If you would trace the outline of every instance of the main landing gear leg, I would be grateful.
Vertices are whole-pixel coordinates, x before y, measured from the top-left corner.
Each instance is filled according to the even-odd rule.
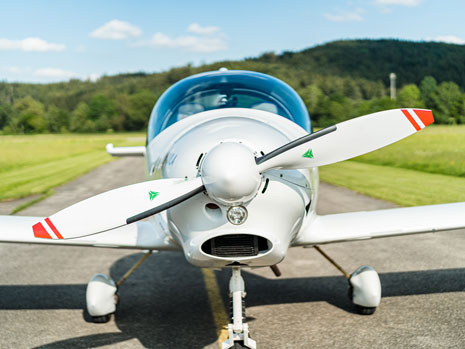
[[[355,272],[350,275],[330,257],[318,246],[313,246],[319,253],[339,270],[349,281],[349,297],[355,305],[358,313],[364,315],[369,315],[373,314],[380,303],[381,297],[381,285],[379,277],[376,271],[372,267],[364,266],[359,267]]]
[[[128,270],[121,279],[116,283],[108,276],[104,274],[97,274],[92,277],[87,286],[86,293],[86,303],[87,309],[94,322],[99,323],[105,323],[109,321],[113,313],[115,312],[118,299],[117,291],[120,286],[142,263],[153,251],[150,250],[140,258],[136,264]]]
[[[228,324],[228,339],[222,343],[222,349],[237,348],[245,348],[256,349],[256,342],[249,337],[248,325],[245,321],[245,308],[243,300],[246,296],[245,289],[245,284],[241,275],[241,271],[240,267],[232,267],[232,274],[229,285],[230,291],[230,296],[232,299],[232,323]]]

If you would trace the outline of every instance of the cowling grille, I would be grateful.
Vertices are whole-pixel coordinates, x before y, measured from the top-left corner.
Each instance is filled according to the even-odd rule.
[[[225,235],[216,237],[206,241],[202,246],[202,249],[205,253],[220,257],[244,257],[257,256],[260,251],[264,251],[268,249],[267,240],[261,237],[255,235],[239,234],[233,235]]]

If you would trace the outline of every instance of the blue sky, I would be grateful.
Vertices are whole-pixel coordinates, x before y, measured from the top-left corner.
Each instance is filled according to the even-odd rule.
[[[465,26],[462,19],[465,14],[465,2],[457,0],[308,0],[304,1],[296,0],[175,1],[115,1],[97,0],[63,1],[18,0],[0,2],[0,81],[39,82],[64,81],[71,78],[96,79],[101,75],[140,71],[156,72],[191,63],[195,65],[227,59],[238,59],[255,56],[267,51],[281,52],[287,50],[293,51],[340,39],[373,38],[396,38],[412,40],[443,41],[465,45]]]

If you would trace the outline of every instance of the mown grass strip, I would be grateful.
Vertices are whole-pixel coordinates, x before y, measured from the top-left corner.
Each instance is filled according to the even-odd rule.
[[[145,135],[141,133],[118,133],[114,134],[60,134],[22,135],[0,136],[0,173],[8,172],[14,169],[25,168],[38,164],[41,164],[95,151],[105,151],[105,145],[111,142],[118,146],[133,145],[143,145],[145,140]]]
[[[75,156],[43,164],[35,165],[17,170],[13,170],[4,175],[0,175],[0,199],[19,198],[35,194],[42,194],[55,187],[65,183],[79,176],[88,172],[96,167],[112,160],[110,156],[103,152],[91,152],[91,153]]]
[[[140,133],[128,133],[130,134],[90,135],[47,135],[25,136],[0,136],[0,201],[21,198],[36,194],[45,195],[53,188],[70,181],[113,159],[110,155],[105,152],[105,145],[110,142],[114,142],[117,146],[134,145],[143,145],[145,137]]]
[[[376,151],[353,159],[353,161],[362,162],[368,164],[387,166],[409,169],[426,172],[455,176],[465,177],[465,125],[432,125],[417,133],[400,141]]]
[[[402,206],[409,206],[436,204],[465,201],[465,178],[445,175],[428,173],[407,169],[361,163],[356,161],[346,161],[320,168],[320,179],[331,184],[345,187],[366,195],[389,201]]]

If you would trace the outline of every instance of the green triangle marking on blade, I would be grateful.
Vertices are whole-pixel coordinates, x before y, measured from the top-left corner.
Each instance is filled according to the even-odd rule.
[[[157,195],[158,197],[159,192],[150,191],[149,193],[150,201],[152,201]]]
[[[307,158],[312,158],[314,157],[312,149],[309,149],[306,153],[301,156]]]

